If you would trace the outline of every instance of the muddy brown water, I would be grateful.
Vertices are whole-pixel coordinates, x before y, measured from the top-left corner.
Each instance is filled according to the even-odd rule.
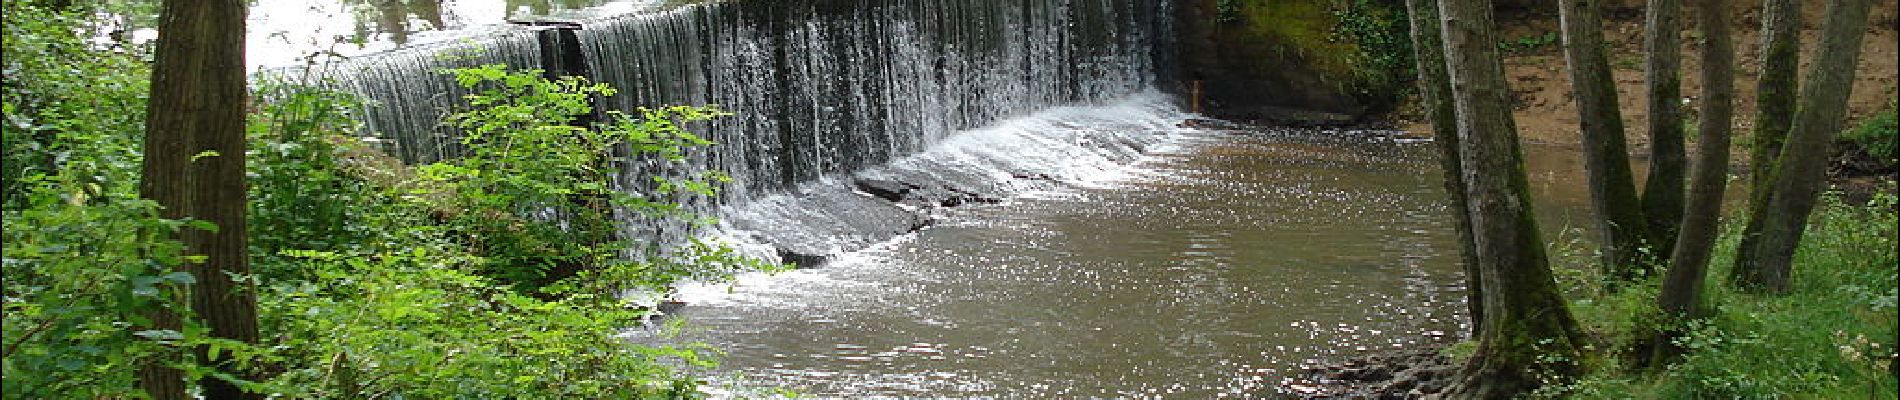
[[[1466,324],[1455,238],[1431,144],[1306,136],[1200,133],[1158,148],[1120,177],[1018,196],[1003,203],[954,209],[931,228],[836,260],[821,268],[745,278],[735,285],[688,288],[685,307],[670,335],[646,333],[641,341],[708,344],[725,351],[720,368],[709,372],[715,393],[747,396],[766,386],[822,397],[1266,397],[1303,365],[1374,351],[1458,340]],[[1587,240],[1576,228],[1588,211],[1580,158],[1570,148],[1526,147],[1540,219],[1548,240]]]

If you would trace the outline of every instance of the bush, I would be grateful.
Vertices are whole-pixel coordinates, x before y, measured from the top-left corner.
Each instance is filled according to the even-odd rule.
[[[711,365],[709,349],[637,346],[616,338],[621,329],[642,324],[651,310],[616,297],[617,290],[635,286],[655,291],[686,277],[717,276],[764,265],[709,245],[682,250],[694,259],[623,260],[615,257],[632,242],[585,239],[612,233],[614,206],[673,217],[685,216],[672,203],[630,196],[608,185],[615,147],[631,148],[625,153],[678,160],[688,146],[709,144],[680,129],[673,118],[702,119],[718,115],[705,109],[673,108],[632,118],[609,113],[613,125],[591,130],[573,126],[574,116],[590,114],[589,97],[611,94],[611,89],[576,79],[546,80],[536,71],[517,71],[495,65],[452,71],[463,85],[479,89],[470,110],[451,116],[448,122],[467,129],[468,156],[407,169],[340,135],[353,132],[352,99],[306,85],[264,86],[273,101],[255,131],[259,142],[253,199],[258,212],[256,250],[270,253],[257,268],[266,286],[259,299],[265,337],[279,347],[266,357],[283,372],[256,387],[294,397],[375,397],[379,396],[505,398],[542,397],[605,398],[693,397],[697,384],[688,372]],[[558,262],[585,263],[586,268],[566,276],[548,277],[545,267]],[[711,183],[699,182],[693,191],[711,196]]]
[[[209,338],[182,301],[193,278],[172,268],[192,261],[171,234],[194,222],[159,219],[154,204],[136,196],[148,70],[142,49],[89,45],[85,18],[10,0],[5,2],[4,169],[4,260],[0,262],[4,333],[4,398],[129,398],[142,396],[135,384],[137,368],[157,361],[182,370],[193,380],[220,373],[201,365],[192,349],[210,348],[267,377],[240,387],[284,397],[537,398],[695,397],[697,382],[691,374],[711,364],[709,348],[638,346],[617,338],[620,330],[643,323],[650,310],[614,296],[627,287],[660,288],[687,277],[720,277],[742,269],[771,267],[716,246],[695,242],[670,259],[623,260],[616,257],[629,240],[574,240],[609,229],[617,206],[671,218],[688,216],[661,196],[631,197],[602,182],[615,173],[610,153],[678,160],[689,147],[709,144],[678,127],[678,122],[719,115],[706,108],[667,108],[629,117],[610,114],[609,125],[593,130],[569,126],[591,98],[612,90],[577,80],[547,81],[534,72],[491,66],[460,72],[465,84],[485,88],[476,108],[453,121],[470,130],[471,156],[416,170],[382,159],[349,136],[357,131],[352,97],[320,89],[320,81],[263,78],[254,89],[257,109],[250,125],[250,242],[259,296],[261,343],[243,344]],[[579,260],[586,269],[561,278],[521,273],[553,260]],[[665,190],[711,195],[717,174],[664,182]],[[184,327],[153,330],[147,315],[160,309],[182,314]],[[529,246],[530,235],[556,235]],[[538,211],[560,209],[553,219]]]
[[[1402,2],[1395,0],[1354,0],[1341,7],[1335,7],[1334,16],[1337,21],[1331,33],[1331,40],[1353,44],[1356,50],[1346,58],[1354,79],[1344,88],[1361,101],[1375,109],[1386,109],[1393,106],[1411,86],[1415,65],[1408,15]]]
[[[1869,118],[1856,127],[1849,129],[1842,135],[1843,139],[1886,168],[1892,168],[1900,164],[1900,152],[1895,148],[1900,146],[1900,124],[1896,118],[1896,101],[1891,99],[1887,109]]]
[[[5,83],[0,88],[4,158],[0,181],[3,259],[0,263],[0,306],[4,313],[4,367],[0,367],[0,392],[7,398],[108,398],[132,395],[133,366],[157,359],[178,359],[184,348],[202,342],[201,330],[189,325],[176,330],[151,329],[147,313],[163,309],[185,312],[178,285],[191,283],[191,276],[168,268],[183,261],[178,243],[167,238],[186,222],[159,219],[155,205],[135,196],[147,71],[139,49],[98,49],[84,41],[90,21],[75,12],[52,12],[32,3],[7,0],[0,60],[4,63]]]

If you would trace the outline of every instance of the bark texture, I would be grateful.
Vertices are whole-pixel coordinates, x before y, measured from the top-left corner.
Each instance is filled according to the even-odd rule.
[[[1853,87],[1861,40],[1864,35],[1871,0],[1834,0],[1828,4],[1820,46],[1802,92],[1798,109],[1785,146],[1775,165],[1771,190],[1766,196],[1760,234],[1743,237],[1736,264],[1738,286],[1773,293],[1785,293],[1791,288],[1792,260],[1820,191],[1826,180],[1825,171],[1831,143],[1845,124],[1846,103]]]
[[[1465,194],[1462,163],[1459,154],[1459,142],[1455,109],[1450,100],[1450,83],[1445,67],[1445,59],[1437,6],[1432,0],[1406,0],[1410,19],[1421,98],[1430,116],[1435,141],[1440,151],[1440,162],[1460,244],[1460,258],[1466,278],[1468,312],[1472,321],[1470,334],[1473,338],[1482,330],[1483,312],[1482,285],[1476,259],[1476,250]]]
[[[1579,109],[1591,203],[1599,215],[1597,219],[1602,268],[1613,281],[1626,280],[1646,271],[1638,269],[1654,264],[1643,256],[1642,248],[1652,241],[1642,202],[1638,197],[1627,151],[1626,139],[1611,69],[1604,51],[1600,18],[1601,4],[1595,0],[1560,0],[1559,7],[1566,59]]]
[[[1762,13],[1762,70],[1758,78],[1756,103],[1757,111],[1751,154],[1751,182],[1748,215],[1742,236],[1747,240],[1759,236],[1769,213],[1767,202],[1774,183],[1775,166],[1793,123],[1797,98],[1798,82],[1800,9],[1797,2],[1790,0],[1765,0]],[[1730,271],[1730,282],[1761,282],[1760,270],[1736,268]]]
[[[1509,398],[1532,390],[1546,377],[1574,374],[1575,365],[1542,363],[1539,356],[1555,356],[1575,360],[1577,348],[1577,327],[1553,280],[1532,211],[1525,172],[1509,103],[1509,94],[1497,49],[1491,3],[1485,0],[1441,0],[1440,9],[1448,73],[1452,83],[1452,98],[1456,111],[1469,214],[1473,227],[1484,297],[1484,330],[1478,336],[1478,347],[1446,394],[1453,398]]]
[[[1799,63],[1799,42],[1800,10],[1795,0],[1763,0],[1761,41],[1762,68],[1757,80],[1756,114],[1751,153],[1751,199],[1756,199],[1769,190],[1772,167],[1790,128],[1795,111],[1798,82],[1796,74]]]
[[[164,118],[157,113],[147,115],[147,131],[142,144],[141,179],[139,188],[141,197],[151,200],[159,206],[160,217],[173,220],[187,218],[186,209],[187,188],[183,184],[186,180],[185,166],[190,160],[190,129],[152,129],[155,125],[153,120]],[[177,360],[166,358],[152,360],[141,366],[138,375],[139,387],[154,399],[163,400],[185,399],[187,387],[182,371],[166,367],[164,363]],[[177,312],[168,308],[159,307],[149,311],[145,316],[152,321],[146,329],[182,331],[182,322]],[[173,35],[161,34],[158,43],[161,49],[159,61],[164,63],[167,46],[177,47],[176,40],[168,37]],[[179,292],[180,297],[171,303],[180,306],[188,304],[182,297],[183,292]],[[184,265],[172,267],[182,271],[190,271]],[[154,98],[150,104],[157,105],[159,100]],[[160,29],[170,29],[162,25]],[[171,18],[162,21],[171,22]]]
[[[185,229],[180,233],[188,253],[205,256],[205,262],[188,267],[196,281],[190,288],[190,304],[214,337],[256,343],[257,333],[254,290],[247,282],[233,281],[232,275],[249,276],[246,238],[245,133],[245,99],[247,91],[244,59],[245,3],[234,0],[166,0],[161,15],[146,128],[147,157],[141,189],[166,209],[166,213],[201,220],[217,226],[216,230]],[[260,398],[216,377],[201,380],[205,398],[218,399]],[[183,392],[159,384],[176,381],[156,374],[141,383],[157,398],[179,398]],[[244,372],[226,368],[233,376],[246,377]],[[223,360],[204,358],[205,362],[217,363]]]
[[[1697,157],[1692,173],[1691,186],[1679,233],[1658,299],[1658,307],[1669,317],[1681,321],[1704,317],[1701,296],[1710,255],[1719,230],[1719,219],[1723,197],[1727,185],[1730,139],[1733,121],[1734,79],[1734,55],[1727,0],[1696,0],[1697,21],[1706,39],[1700,51],[1703,62],[1699,78],[1704,84],[1700,103]],[[1651,342],[1650,365],[1662,365],[1682,352],[1671,340],[1680,335],[1681,330],[1672,325],[1663,328]]]
[[[1650,165],[1642,200],[1652,240],[1649,247],[1658,255],[1669,254],[1675,237],[1676,226],[1683,211],[1686,159],[1681,108],[1680,78],[1681,50],[1681,6],[1679,0],[1648,0],[1645,28],[1645,92],[1647,97],[1648,129],[1650,137]]]

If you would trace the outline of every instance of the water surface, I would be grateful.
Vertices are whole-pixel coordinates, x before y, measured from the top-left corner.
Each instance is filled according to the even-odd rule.
[[[1193,398],[1266,395],[1305,364],[1357,353],[1456,340],[1466,325],[1455,243],[1431,144],[1317,136],[1181,132],[1117,178],[1020,195],[1001,204],[952,209],[937,225],[897,241],[854,253],[821,268],[744,279],[737,285],[688,289],[682,316],[689,329],[674,341],[702,341],[729,352],[719,372],[720,385],[785,387],[806,394],[831,397],[1043,397],[1160,396]],[[1527,148],[1545,230],[1574,226],[1584,204],[1579,165],[1565,148]]]

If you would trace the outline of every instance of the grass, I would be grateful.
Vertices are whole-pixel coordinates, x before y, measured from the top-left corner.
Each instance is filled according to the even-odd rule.
[[[1547,387],[1538,393],[1542,397],[1585,398],[1895,398],[1900,385],[1891,369],[1896,341],[1896,303],[1900,257],[1896,257],[1896,230],[1900,225],[1892,186],[1865,205],[1847,205],[1831,194],[1817,211],[1796,257],[1795,288],[1786,296],[1754,295],[1734,291],[1725,282],[1738,243],[1739,221],[1731,221],[1718,244],[1704,292],[1715,316],[1689,325],[1690,335],[1680,342],[1690,351],[1682,360],[1657,372],[1636,371],[1625,361],[1630,350],[1622,347],[1660,322],[1653,304],[1658,286],[1656,277],[1611,295],[1594,288],[1594,268],[1560,268],[1560,279],[1572,301],[1572,308],[1586,332],[1597,341],[1596,357],[1587,361],[1590,372],[1571,383]],[[1552,249],[1559,262],[1594,259],[1593,255],[1573,245],[1559,245]]]

